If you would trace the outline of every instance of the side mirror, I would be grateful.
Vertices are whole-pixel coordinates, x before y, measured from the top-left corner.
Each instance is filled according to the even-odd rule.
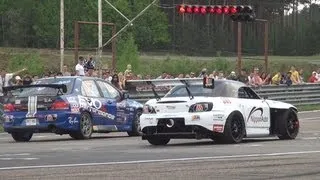
[[[203,80],[203,88],[215,89],[214,88],[214,79],[212,78],[204,77]]]
[[[127,91],[123,91],[122,94],[122,99],[129,99],[129,93]]]
[[[266,99],[264,100],[268,99],[268,96],[264,96],[263,99]]]

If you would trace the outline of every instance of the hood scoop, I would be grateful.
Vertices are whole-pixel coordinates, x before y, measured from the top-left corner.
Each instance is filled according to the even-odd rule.
[[[180,101],[182,100],[178,101],[180,100],[176,100],[174,101],[161,101],[157,102],[157,104],[161,104],[172,103],[184,103],[188,101]]]

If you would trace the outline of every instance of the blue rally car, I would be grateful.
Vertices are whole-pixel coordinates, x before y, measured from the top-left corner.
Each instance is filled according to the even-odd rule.
[[[58,134],[68,134],[75,139],[89,139],[93,132],[103,133],[119,131],[117,132],[127,132],[129,136],[140,136],[140,131],[139,118],[142,112],[143,105],[133,100],[130,100],[128,94],[119,90],[110,83],[99,78],[87,77],[72,76],[68,77],[56,77],[40,79],[30,85],[20,86],[12,86],[3,88],[4,128],[6,132],[10,133],[15,141],[29,141],[32,137],[33,133],[50,132]]]

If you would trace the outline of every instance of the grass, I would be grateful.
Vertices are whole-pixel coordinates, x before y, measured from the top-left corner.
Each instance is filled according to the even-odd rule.
[[[314,105],[307,105],[297,106],[297,107],[300,112],[303,111],[307,111],[320,110],[320,104],[316,104]]]
[[[145,74],[158,75],[162,73],[163,70],[174,74],[195,72],[200,72],[202,68],[206,68],[209,70],[222,70],[227,72],[235,69],[237,57],[218,57],[184,56],[177,55],[166,53],[140,53],[140,67],[133,67],[134,72],[137,74]],[[284,71],[288,71],[291,65],[295,65],[299,68],[303,68],[308,73],[312,72],[320,62],[320,56],[269,56],[269,71],[274,72],[279,70]],[[5,68],[10,57],[19,54],[27,54],[38,53],[46,66],[47,69],[58,71],[60,62],[60,50],[44,49],[35,49],[13,48],[0,48],[0,55],[2,55],[0,62]],[[254,66],[264,67],[264,63],[263,56],[251,56],[249,57],[243,56],[243,66],[250,69]],[[73,71],[75,64],[73,51],[67,50],[66,49],[64,59],[65,62]],[[112,57],[110,52],[104,52],[102,58],[102,64],[106,66],[110,67]],[[96,52],[82,51],[78,54],[86,57],[88,54],[96,55]],[[120,71],[124,71],[121,68]]]

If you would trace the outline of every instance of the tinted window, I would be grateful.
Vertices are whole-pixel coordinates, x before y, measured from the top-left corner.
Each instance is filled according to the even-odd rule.
[[[101,97],[100,94],[100,93],[97,87],[95,82],[92,80],[85,80],[84,82],[83,80],[81,87],[81,91],[82,95],[89,97]]]
[[[46,87],[31,87],[29,88],[18,89],[11,92],[14,94],[20,97],[23,97],[35,95],[57,95],[59,90],[57,89]],[[72,91],[74,83],[75,78],[52,78],[50,79],[39,79],[32,83],[33,84],[65,84],[67,87],[67,93],[63,93],[66,94],[70,94]]]
[[[215,85],[214,89],[209,89],[205,88],[204,89],[202,85],[193,85],[189,87],[190,91],[191,91],[192,95],[196,96],[200,96],[219,97],[238,97],[238,88],[231,83],[219,81],[220,82],[216,81],[214,85]],[[188,96],[187,90],[186,90],[185,86],[176,86],[176,87],[172,89],[167,93],[165,97],[183,97]]]

